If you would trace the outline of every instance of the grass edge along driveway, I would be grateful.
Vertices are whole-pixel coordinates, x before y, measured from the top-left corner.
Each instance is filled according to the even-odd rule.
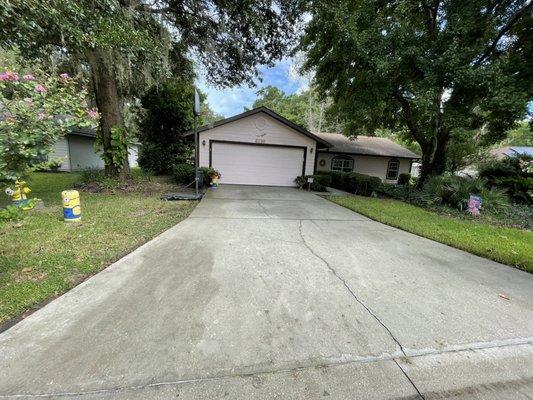
[[[197,202],[166,202],[159,199],[161,192],[174,190],[172,186],[162,185],[152,182],[138,182],[138,192],[126,193],[97,193],[81,192],[82,223],[66,223],[62,221],[61,191],[72,187],[81,178],[75,173],[36,173],[31,175],[29,182],[33,196],[44,199],[45,209],[28,211],[21,222],[0,223],[0,331],[9,327],[21,317],[38,308],[50,300],[64,293],[187,217],[195,206]]]
[[[355,196],[328,196],[330,201],[366,216],[374,220],[426,238],[460,249],[479,256],[528,271],[533,273],[533,232],[519,229],[494,226],[476,221],[447,217],[398,200]]]

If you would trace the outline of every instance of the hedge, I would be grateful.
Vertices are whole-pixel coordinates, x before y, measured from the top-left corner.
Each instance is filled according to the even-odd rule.
[[[486,180],[486,186],[490,188],[494,187],[502,189],[506,191],[514,202],[522,203],[532,205],[533,201],[533,157],[522,155],[508,158],[501,160],[493,160],[481,166],[478,177]]]
[[[325,171],[321,171],[319,175],[314,175],[322,177],[327,176],[330,178],[330,185],[326,185],[337,189],[365,196],[369,196],[378,189],[381,184],[381,180],[377,177],[367,175],[354,172]]]
[[[173,174],[175,179],[178,184],[189,184],[193,182],[195,178],[194,167],[192,164],[183,163],[174,165],[173,170]],[[199,167],[199,171],[201,172],[199,183],[200,186],[209,185],[211,182],[211,175],[217,172],[216,170],[210,167]]]
[[[317,175],[312,175],[300,176],[295,179],[295,183],[301,188],[307,188],[308,182],[308,178],[313,178],[313,182],[311,185],[310,189],[314,191],[326,191],[326,187],[331,185],[331,178],[329,175],[321,174],[315,174]]]
[[[411,178],[411,174],[409,173],[401,173],[400,175],[399,173],[398,182],[397,180],[398,185],[408,185],[410,181]]]
[[[183,164],[178,164],[174,165],[173,170],[173,175],[175,179],[178,184],[188,184],[194,181],[195,177],[195,169],[194,165],[182,163]]]

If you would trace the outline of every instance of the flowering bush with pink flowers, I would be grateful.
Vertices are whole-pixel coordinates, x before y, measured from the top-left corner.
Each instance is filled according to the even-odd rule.
[[[97,110],[87,108],[87,92],[79,87],[76,81],[67,74],[62,74],[58,76],[50,76],[39,73],[22,75],[14,71],[0,71],[0,182],[10,182],[22,177],[36,160],[49,154],[54,143],[74,127],[97,127],[99,116]]]

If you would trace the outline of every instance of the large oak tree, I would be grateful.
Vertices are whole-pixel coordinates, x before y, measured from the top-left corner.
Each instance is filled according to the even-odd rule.
[[[179,74],[180,64],[190,53],[206,67],[208,80],[219,85],[233,85],[252,81],[258,64],[269,64],[282,57],[287,46],[294,37],[298,21],[301,16],[300,0],[243,0],[237,1],[213,0],[0,0],[0,46],[8,48],[16,45],[27,56],[40,56],[53,52],[75,58],[90,72],[95,100],[101,115],[101,131],[104,156],[113,150],[113,140],[119,140],[124,128],[123,104],[128,95],[144,90],[159,75],[167,75],[173,71]],[[106,170],[110,175],[128,174],[127,159],[119,166],[106,159]]]
[[[324,0],[312,2],[311,19],[301,45],[308,55],[306,68],[316,70],[316,83],[323,92],[334,99],[334,109],[347,123],[350,134],[369,133],[382,127],[405,132],[420,144],[422,152],[422,166],[421,181],[433,174],[444,172],[446,148],[453,135],[464,135],[465,131],[482,132],[485,141],[496,140],[519,119],[525,115],[527,104],[533,97],[533,40],[532,3],[528,0]]]

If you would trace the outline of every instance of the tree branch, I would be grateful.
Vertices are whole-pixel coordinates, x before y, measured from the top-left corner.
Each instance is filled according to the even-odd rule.
[[[440,4],[440,0],[435,0],[431,7],[425,0],[422,0],[422,6],[426,14],[426,27],[431,35],[434,35],[437,25],[437,20],[438,8]]]
[[[474,62],[474,66],[478,66],[486,59],[490,56],[495,49],[502,37],[519,21],[521,17],[533,8],[533,2],[530,1],[515,13],[509,20],[500,30],[497,36],[478,59]]]
[[[413,136],[422,147],[427,146],[428,142],[422,133],[416,125],[415,119],[412,110],[411,106],[408,100],[397,90],[394,94],[394,97],[398,100],[400,104],[402,109],[402,113],[407,126]]]
[[[119,0],[119,4],[124,7],[129,7],[138,11],[143,12],[155,13],[160,14],[173,11],[171,6],[163,7],[156,7],[161,4],[157,1],[152,2],[152,4],[149,4],[143,1],[139,0]]]

